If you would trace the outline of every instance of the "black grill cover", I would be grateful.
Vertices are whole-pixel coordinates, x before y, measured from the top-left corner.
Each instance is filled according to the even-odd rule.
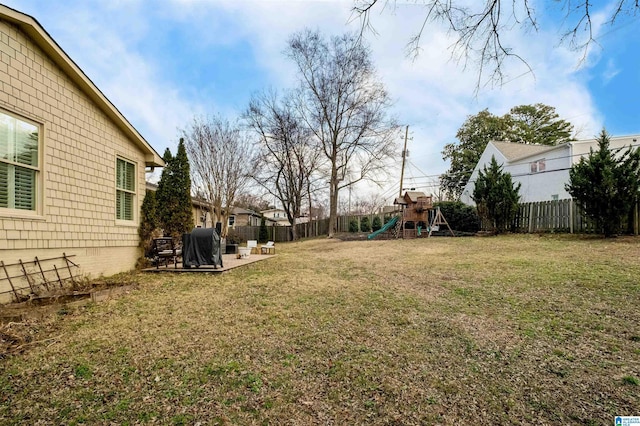
[[[193,266],[197,267],[204,265],[223,266],[220,247],[220,237],[215,228],[194,228],[190,234],[185,233],[182,237],[183,249],[182,253],[183,261],[183,267],[188,268]]]

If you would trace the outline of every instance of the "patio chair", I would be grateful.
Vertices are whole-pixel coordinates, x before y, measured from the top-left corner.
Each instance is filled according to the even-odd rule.
[[[174,263],[174,268],[177,268],[178,259],[182,257],[182,250],[175,245],[173,238],[169,237],[164,237],[160,238],[153,239],[153,257],[158,270],[160,263],[164,262],[164,263],[167,268],[170,261]]]
[[[250,248],[252,254],[256,254],[258,253],[257,248],[257,240],[248,240],[247,243],[247,248]]]
[[[268,241],[266,245],[262,245],[261,248],[261,254],[270,254],[272,251],[274,255],[275,253],[275,245],[273,241]]]

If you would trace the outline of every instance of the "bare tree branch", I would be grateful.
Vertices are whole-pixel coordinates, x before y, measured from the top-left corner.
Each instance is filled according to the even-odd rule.
[[[300,85],[296,103],[299,114],[320,146],[328,165],[330,220],[329,237],[335,233],[338,194],[340,189],[361,180],[371,178],[384,171],[383,162],[394,155],[395,147],[396,124],[386,116],[391,101],[382,84],[377,80],[369,49],[362,44],[358,35],[348,34],[326,40],[317,32],[306,30],[291,37],[286,54],[296,64],[300,77]],[[355,180],[346,180],[355,175]]]
[[[295,223],[301,214],[304,201],[310,198],[314,175],[318,171],[321,153],[319,147],[312,139],[312,134],[298,115],[291,94],[280,99],[275,92],[254,95],[243,116],[248,126],[258,137],[258,156],[257,165],[252,176],[257,184],[280,201],[292,226],[292,240],[297,239]]]
[[[187,152],[190,159],[193,185],[197,194],[204,198],[210,207],[210,211],[217,221],[222,222],[222,236],[227,236],[228,220],[235,198],[246,186],[248,171],[251,167],[250,163],[252,147],[245,134],[240,129],[238,125],[233,124],[219,116],[211,117],[195,117],[186,129],[182,131]]]
[[[478,74],[476,82],[476,91],[485,85],[501,84],[505,83],[504,65],[509,60],[514,59],[526,66],[529,72],[533,74],[532,69],[525,58],[503,43],[503,35],[515,28],[539,30],[539,26],[531,0],[489,0],[479,1],[471,6],[465,6],[462,0],[418,0],[414,3],[423,5],[425,17],[417,31],[409,40],[406,47],[406,55],[414,59],[420,52],[424,30],[430,24],[442,24],[457,38],[451,47],[451,59],[462,62],[465,69],[470,61],[478,66]],[[560,42],[569,44],[570,49],[583,52],[581,61],[585,60],[592,44],[597,43],[592,16],[593,1],[587,0],[575,1],[569,0],[551,2],[565,12],[565,21],[576,18],[573,24],[568,24],[568,28],[561,37]],[[374,28],[370,15],[379,7],[397,7],[397,0],[355,0],[352,10],[354,16],[359,16],[361,25],[361,33]],[[617,0],[607,22],[610,26],[618,21],[622,15],[636,16],[640,8],[640,0]]]

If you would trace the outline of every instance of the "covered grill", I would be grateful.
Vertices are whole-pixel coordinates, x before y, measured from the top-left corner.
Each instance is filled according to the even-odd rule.
[[[183,251],[182,249],[183,265],[184,268],[189,268],[193,266],[198,267],[203,265],[223,266],[220,245],[220,237],[215,228],[194,228],[190,234],[185,233],[182,237]]]

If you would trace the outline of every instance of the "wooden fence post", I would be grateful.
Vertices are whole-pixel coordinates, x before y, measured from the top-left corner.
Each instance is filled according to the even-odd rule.
[[[573,199],[570,199],[569,204],[569,215],[570,233],[573,234],[574,232],[574,216]]]
[[[533,204],[535,203],[529,203],[529,218],[528,229],[528,233],[532,233],[533,227]]]

